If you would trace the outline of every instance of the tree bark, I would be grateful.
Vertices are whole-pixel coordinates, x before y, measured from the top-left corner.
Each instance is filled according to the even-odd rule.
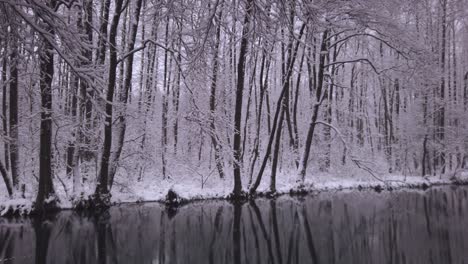
[[[240,46],[239,57],[237,68],[237,82],[235,107],[234,128],[233,148],[234,160],[233,168],[234,178],[234,183],[233,196],[237,197],[241,196],[242,191],[241,172],[241,130],[242,110],[243,96],[244,82],[245,74],[244,74],[246,58],[247,57],[248,33],[249,32],[251,15],[254,7],[253,0],[247,0],[246,7],[246,11],[243,24],[242,38]]]
[[[109,35],[109,66],[107,94],[106,98],[104,134],[104,140],[101,161],[101,167],[95,192],[95,197],[99,202],[103,201],[104,202],[103,206],[107,206],[107,197],[110,197],[108,185],[109,166],[112,138],[113,99],[116,83],[117,59],[116,38],[118,26],[120,18],[123,0],[116,0],[115,5],[115,11],[111,25]]]
[[[293,39],[291,38],[288,44],[286,52],[282,49],[282,82],[285,89],[283,100],[280,102],[281,106],[280,115],[276,135],[273,156],[270,181],[270,192],[275,194],[276,190],[276,177],[280,146],[281,146],[281,141],[283,122],[285,115],[287,120],[288,129],[290,137],[290,143],[294,149],[295,144],[294,142],[292,130],[289,117],[289,101],[290,99],[289,94],[291,83],[290,83],[292,72],[293,64],[290,63],[295,62],[296,57],[292,58]],[[287,53],[287,59],[285,58],[284,54]],[[293,22],[293,18],[291,18],[291,25]],[[293,55],[296,56],[297,52]]]
[[[254,141],[254,146],[252,152],[251,164],[250,166],[248,188],[250,189],[252,183],[255,166],[259,155],[260,137],[261,124],[263,107],[264,97],[266,97],[266,91],[268,87],[269,74],[268,74],[270,66],[270,59],[266,57],[268,57],[266,50],[264,48],[263,52],[261,65],[260,72],[260,77],[259,86],[260,88],[259,101],[257,113],[257,118],[256,137]],[[272,45],[270,52],[270,54],[273,50],[274,46]]]
[[[464,110],[465,112],[468,108],[468,71],[467,71],[464,76],[464,83],[463,96]]]
[[[98,64],[103,65],[105,61],[106,55],[107,40],[108,26],[109,15],[110,9],[110,5],[111,1],[109,0],[104,0],[106,1],[102,3],[100,14],[101,12],[100,22],[99,35],[98,44],[98,48],[96,56]]]
[[[41,54],[39,58],[40,62],[40,84],[41,104],[42,108],[41,112],[40,135],[39,177],[39,183],[35,206],[35,210],[38,212],[42,212],[55,207],[58,201],[56,197],[52,179],[53,174],[52,165],[52,83],[54,72],[54,61],[53,46],[46,40],[44,40]],[[55,9],[56,5],[56,0],[51,0],[47,2],[47,8]],[[53,29],[50,25],[46,26],[47,33],[53,36],[55,33]]]
[[[19,182],[19,159],[18,142],[19,138],[18,129],[18,49],[15,43],[13,43],[12,52],[10,58],[10,90],[9,88],[10,96],[9,101],[10,105],[9,114],[10,137],[11,139],[10,150],[11,170],[13,187],[17,189]]]
[[[0,160],[0,172],[4,181],[5,185],[6,188],[9,196],[11,197],[13,194],[13,190],[11,182],[9,177],[8,172],[2,162]]]
[[[445,145],[445,94],[445,76],[446,72],[445,68],[446,64],[446,40],[447,32],[446,34],[447,28],[447,0],[441,0],[442,8],[442,25],[441,23],[442,31],[442,43],[440,48],[441,50],[441,70],[440,91],[440,95],[441,105],[439,109],[438,135],[439,143]],[[442,167],[441,173],[444,174],[445,172],[445,151],[442,149],[440,152],[440,164]]]
[[[224,167],[223,163],[221,146],[218,142],[217,137],[215,121],[216,117],[216,92],[218,75],[219,63],[219,52],[221,29],[222,9],[220,9],[218,16],[218,25],[216,31],[216,37],[214,50],[213,61],[213,65],[209,105],[210,103],[210,119],[211,139],[212,145],[214,149],[214,156],[216,165],[218,172],[220,178],[224,178]]]
[[[298,105],[300,90],[300,86],[302,74],[303,65],[306,52],[306,49],[304,48],[300,63],[299,64],[299,69],[297,77],[296,85],[296,89],[295,93],[293,106],[292,111],[292,117],[294,136],[294,148],[295,154],[294,161],[297,169],[299,165],[299,155],[298,151],[299,147],[299,135],[298,128],[297,113]]]
[[[133,63],[134,59],[134,55],[132,52],[127,59],[127,67],[126,67],[123,91],[120,97],[119,96],[120,101],[123,105],[122,113],[119,117],[119,126],[117,132],[117,136],[118,140],[117,144],[114,158],[112,162],[109,177],[109,188],[111,189],[113,184],[114,178],[116,172],[117,166],[124,144],[125,135],[126,129],[126,112],[129,95],[132,83]],[[134,15],[131,25],[130,32],[130,36],[127,51],[130,52],[134,49],[136,40],[136,36],[141,12],[142,0],[137,0],[135,8]]]
[[[333,109],[334,87],[334,77],[335,79],[337,69],[335,65],[333,65],[331,71],[331,82],[329,85],[329,90],[327,94],[327,102],[326,123],[331,124],[333,120]],[[328,172],[331,166],[331,150],[332,146],[331,131],[331,126],[325,126],[324,130],[326,145],[327,143],[325,157],[323,170]],[[336,45],[333,52],[333,61],[337,61],[338,51]]]
[[[3,134],[6,139],[9,135],[8,130],[8,121],[7,117],[8,109],[8,102],[7,95],[8,91],[7,78],[7,56],[5,55],[3,59],[1,76],[2,84],[2,118],[3,130]],[[10,159],[10,151],[9,142],[8,140],[4,140],[4,157],[5,167],[6,171],[9,171]]]
[[[273,121],[273,127],[272,127],[265,155],[262,162],[261,166],[254,183],[251,187],[249,191],[250,194],[254,194],[256,191],[261,181],[268,159],[269,159],[276,130],[277,130],[278,122],[279,115],[283,108],[282,102],[286,92],[288,91],[288,83],[284,82],[278,101],[275,114]],[[293,53],[292,60],[289,62],[287,71],[286,78],[290,78],[293,68],[299,47],[300,41],[297,41]],[[306,22],[301,27],[299,35],[297,39],[301,40],[303,35],[306,27]]]
[[[153,98],[152,100],[153,82],[158,82],[153,79],[157,79],[158,73],[155,69],[158,64],[157,59],[157,51],[156,46],[149,46],[147,53],[148,60],[146,72],[147,77],[145,84],[145,90],[141,91],[140,102],[144,109],[143,118],[143,133],[142,139],[140,143],[140,149],[142,153],[145,148],[146,139],[147,135],[147,126],[148,116],[152,107]],[[155,16],[153,19],[153,26],[151,32],[151,37],[157,40],[158,34],[158,24]],[[143,166],[140,166],[138,180],[141,180],[143,176]]]
[[[3,59],[1,75],[2,87],[2,95],[3,93],[2,102],[2,109],[3,133],[5,138],[9,137],[8,136],[8,129],[6,116],[7,112],[7,56],[5,55]],[[13,190],[9,174],[8,173],[9,156],[10,154],[9,149],[9,145],[6,139],[4,145],[5,151],[5,167],[0,160],[0,172],[4,181],[8,194],[11,197],[13,194]]]
[[[178,119],[179,111],[180,89],[181,85],[181,80],[182,70],[181,66],[182,58],[181,52],[182,48],[182,25],[178,23],[179,28],[178,51],[177,57],[176,59],[177,69],[177,74],[174,86],[173,87],[173,101],[174,113],[175,119],[173,124],[174,146],[174,153],[176,156],[177,152],[178,138],[179,123]]]
[[[78,130],[79,130],[77,121],[78,121],[77,115],[78,99],[78,92],[79,78],[76,76],[72,76],[71,86],[69,92],[72,99],[71,107],[70,112],[71,118],[75,126],[72,131],[71,136],[68,143],[67,150],[67,154],[66,171],[67,177],[71,177],[75,166],[74,162],[75,160],[75,156]]]
[[[304,183],[308,162],[313,137],[319,112],[319,109],[322,102],[323,90],[324,71],[325,59],[327,55],[327,47],[326,40],[328,36],[328,29],[322,34],[322,40],[320,52],[318,79],[315,96],[315,101],[307,134],[303,154],[300,162],[298,182]]]
[[[423,141],[423,145],[422,162],[421,167],[422,171],[422,175],[420,176],[426,176],[426,171],[427,153],[427,143],[428,137],[426,134]]]
[[[167,175],[166,174],[167,165],[166,152],[167,152],[168,136],[167,137],[168,131],[167,127],[168,121],[168,99],[170,87],[170,77],[168,77],[170,70],[170,63],[168,63],[169,51],[165,49],[164,56],[164,71],[163,80],[164,90],[162,94],[162,112],[161,110],[162,118],[161,116],[162,122],[161,127],[162,131],[161,136],[161,151],[162,167],[162,171],[163,179],[166,179]],[[165,27],[165,45],[169,47],[169,31],[170,19],[168,15]]]

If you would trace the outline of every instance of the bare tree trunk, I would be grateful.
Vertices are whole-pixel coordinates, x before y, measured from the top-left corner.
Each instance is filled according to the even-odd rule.
[[[468,108],[468,71],[467,71],[464,76],[464,83],[463,96],[464,110],[465,112]]]
[[[335,65],[333,65],[331,71],[331,82],[329,85],[329,90],[327,93],[327,104],[326,123],[331,124],[333,120],[333,109],[334,87],[334,79],[336,75],[337,70]],[[329,171],[331,164],[331,149],[332,145],[331,134],[331,126],[325,126],[324,130],[326,145],[327,143],[326,149],[325,158],[323,166],[324,171]],[[337,60],[338,51],[335,45],[333,53],[333,62]]]
[[[71,73],[70,89],[68,91],[68,96],[71,97],[71,107],[70,111],[71,119],[74,125],[71,133],[71,137],[68,142],[67,150],[66,167],[66,174],[68,178],[77,175],[73,172],[76,172],[75,167],[77,164],[75,163],[76,159],[75,156],[78,155],[76,147],[79,143],[78,132],[79,134],[81,123],[79,126],[80,119],[76,117],[78,112],[79,81],[79,77]],[[82,32],[82,12],[79,8],[77,11],[77,20],[76,27],[78,32]],[[82,63],[77,62],[75,66],[80,67]],[[73,182],[76,183],[75,177],[73,177]],[[73,186],[74,190],[76,188],[75,183]]]
[[[283,83],[287,81],[289,86],[287,92],[283,101],[285,114],[286,123],[288,131],[289,139],[289,144],[293,149],[293,153],[297,153],[296,148],[297,144],[296,144],[293,130],[292,126],[290,110],[290,99],[293,92],[291,89],[291,75],[288,80],[283,79],[286,75],[287,68],[289,65],[287,64],[290,59],[292,47],[292,40],[291,38],[286,51],[284,51],[284,42],[281,43],[282,49],[282,79]],[[293,25],[294,13],[293,8],[291,8],[289,25],[291,26]],[[291,28],[288,30],[292,33],[295,29]],[[284,57],[287,53],[287,58]]]
[[[110,8],[110,5],[111,1],[109,0],[103,0],[106,2],[102,2],[101,10],[99,34],[98,44],[98,48],[96,56],[98,64],[103,65],[105,61],[106,53],[107,42],[108,24]]]
[[[293,65],[290,63],[294,63],[296,58],[292,58],[293,38],[291,37],[287,47],[287,52],[282,48],[282,84],[285,89],[283,100],[279,102],[281,108],[280,113],[279,120],[277,128],[275,142],[270,179],[270,192],[275,194],[276,190],[276,179],[277,169],[279,154],[279,150],[281,145],[281,141],[283,122],[285,115],[287,120],[289,134],[290,136],[290,144],[294,146],[295,145],[292,133],[291,125],[289,121],[289,94],[291,83],[290,83],[292,72]],[[287,59],[284,57],[285,53],[287,53]],[[291,18],[291,25],[293,22],[293,18]],[[293,55],[296,56],[297,52]]]
[[[144,105],[143,128],[143,133],[142,139],[140,145],[140,149],[143,154],[145,146],[147,134],[147,126],[148,116],[152,107],[152,101],[153,83],[157,81],[152,80],[157,78],[157,72],[155,69],[157,64],[157,50],[155,46],[149,46],[147,54],[148,59],[147,68],[147,76],[145,84],[145,91],[141,93],[140,103]],[[157,39],[158,33],[158,24],[154,16],[153,25],[151,35],[152,38]],[[138,180],[141,180],[143,176],[143,166],[140,166]]]
[[[18,142],[19,138],[18,129],[18,50],[15,43],[13,43],[12,51],[10,59],[10,101],[9,99],[10,107],[9,118],[10,134],[11,142],[10,146],[10,150],[11,170],[13,187],[18,189],[19,179],[19,159]]]
[[[212,145],[214,149],[214,156],[216,165],[220,178],[224,178],[224,166],[222,157],[221,152],[222,154],[221,146],[218,142],[215,123],[216,115],[216,95],[217,81],[219,65],[219,51],[221,30],[222,8],[221,8],[217,17],[218,21],[218,25],[216,31],[216,37],[214,50],[213,61],[213,65],[210,96],[210,119],[211,139]]]
[[[299,175],[298,182],[304,183],[308,162],[311,147],[317,119],[319,114],[319,108],[322,102],[323,98],[323,89],[324,71],[325,59],[327,55],[327,47],[326,40],[328,36],[328,29],[322,34],[322,40],[320,53],[320,57],[318,77],[318,82],[316,87],[315,102],[313,107],[313,111],[311,117],[305,143],[304,150],[301,160],[299,170]]]
[[[127,49],[127,40],[128,36],[127,35],[128,13],[129,8],[126,8],[122,15],[123,19],[121,25],[122,25],[120,33],[120,49],[124,51],[128,50]],[[123,90],[124,83],[125,65],[125,61],[120,62],[122,63],[118,63],[118,70],[119,68],[117,80],[119,84],[116,84],[117,89],[116,87],[115,96],[117,98],[121,98]],[[118,120],[121,114],[117,110],[116,114]],[[112,150],[111,152],[112,152],[111,156],[115,154]],[[115,159],[112,156],[111,160]],[[115,109],[118,110],[120,109]]]
[[[8,130],[8,121],[7,117],[8,105],[7,92],[8,94],[7,86],[8,88],[7,81],[7,55],[5,54],[2,65],[1,79],[3,83],[2,84],[2,118],[3,130],[3,134],[6,139],[9,135]],[[10,154],[9,141],[5,139],[4,142],[4,149],[5,167],[6,171],[9,171],[10,159]]]
[[[250,140],[250,137],[248,137],[249,120],[250,116],[250,110],[252,102],[252,93],[254,86],[255,76],[257,69],[257,54],[253,55],[252,54],[251,60],[255,60],[251,76],[248,84],[249,90],[247,101],[246,113],[244,122],[243,133],[242,146],[241,163],[243,163],[244,157],[244,155],[247,149],[246,146],[248,140]]]
[[[67,148],[67,154],[66,171],[67,177],[71,177],[74,169],[75,163],[74,165],[75,157],[75,150],[78,137],[77,133],[79,129],[77,122],[80,119],[77,119],[78,93],[79,78],[76,76],[72,76],[71,87],[69,92],[72,99],[70,115],[75,127],[73,128],[71,137],[69,140]]]
[[[40,60],[40,80],[41,102],[42,109],[41,112],[40,137],[39,176],[39,183],[35,206],[35,210],[38,212],[42,212],[55,207],[58,199],[55,196],[55,192],[52,179],[53,174],[52,165],[52,83],[54,72],[54,67],[53,46],[48,41],[44,39],[43,44],[42,51],[39,58]],[[56,1],[51,0],[47,2],[47,6],[52,9],[55,9]],[[51,35],[55,34],[54,30],[49,26],[47,26],[47,33]]]
[[[4,137],[7,138],[8,136],[8,126],[6,117],[7,113],[7,60],[8,56],[5,54],[3,58],[2,69],[1,73],[2,89],[2,95],[3,93],[2,102],[2,111],[3,131]],[[0,160],[0,172],[4,181],[8,194],[11,197],[13,194],[13,190],[11,181],[8,173],[9,159],[10,154],[8,140],[5,139],[4,147],[5,161],[5,167]]]
[[[74,192],[76,194],[80,192],[82,188],[81,169],[86,173],[88,172],[85,165],[84,169],[80,167],[80,159],[89,162],[95,157],[95,146],[92,145],[91,133],[93,126],[92,113],[94,94],[94,90],[90,89],[90,84],[84,80],[80,80],[79,95],[80,95],[79,102],[78,118],[80,125],[78,131],[78,148],[76,153],[74,162],[75,166],[73,173],[75,182],[76,183]],[[79,25],[85,37],[83,41],[91,45],[93,42],[93,0],[86,0],[83,7],[84,11],[83,21]],[[93,62],[92,49],[89,48],[82,51],[83,60],[81,62],[82,67],[91,67]]]
[[[240,197],[242,194],[241,169],[241,131],[242,109],[243,98],[244,80],[245,74],[244,74],[247,51],[248,40],[248,36],[247,36],[249,32],[251,15],[254,7],[253,0],[247,0],[246,13],[244,18],[242,36],[241,45],[240,43],[239,59],[237,67],[237,79],[236,98],[234,124],[234,137],[233,141],[234,161],[233,168],[234,178],[234,182],[233,197]]]
[[[439,143],[445,147],[445,141],[444,143],[445,137],[445,78],[446,70],[445,72],[446,60],[446,46],[447,14],[447,0],[441,0],[442,8],[442,25],[441,23],[442,31],[442,43],[440,48],[441,50],[441,74],[440,89],[440,93],[441,105],[439,109],[439,120],[438,129],[439,131],[438,135]],[[441,173],[444,174],[445,172],[445,151],[443,148],[440,152],[440,164],[442,167]]]
[[[119,116],[119,120],[117,130],[117,136],[118,140],[117,144],[114,158],[110,166],[109,183],[109,188],[111,189],[113,184],[114,178],[116,172],[117,166],[124,144],[125,135],[126,129],[126,112],[129,95],[132,83],[133,64],[134,58],[134,53],[131,53],[127,59],[127,64],[125,73],[125,77],[122,94],[120,95],[119,100],[123,105],[123,110]],[[135,8],[135,12],[131,22],[130,35],[127,51],[129,53],[134,49],[140,16],[142,3],[142,0],[137,0]]]
[[[173,124],[174,146],[174,153],[176,156],[177,152],[178,139],[178,135],[179,121],[178,123],[179,107],[180,94],[181,80],[182,70],[181,66],[182,58],[181,52],[182,46],[182,25],[178,23],[179,28],[178,51],[177,57],[176,59],[177,69],[177,74],[175,82],[173,89],[173,101],[174,113],[175,119]]]
[[[423,141],[423,145],[422,162],[421,167],[422,171],[422,175],[420,176],[426,176],[426,172],[427,154],[427,143],[428,137],[426,134]]]
[[[383,102],[383,118],[384,140],[385,145],[384,149],[385,155],[389,166],[388,170],[389,174],[393,172],[393,125],[391,113],[392,113],[391,107],[392,103],[390,98],[389,100],[389,94],[387,82],[384,78],[379,78],[380,80],[381,95]],[[382,60],[384,59],[383,46],[380,42],[380,56]],[[354,76],[354,67],[353,65],[352,75]]]
[[[86,119],[86,127],[85,125],[86,130],[90,130],[91,126],[92,108],[92,100],[94,97],[94,90],[91,89],[88,93],[87,91],[89,86],[86,81],[81,81],[81,94],[82,98],[85,102],[84,109],[82,109],[83,113],[82,117]],[[85,11],[84,28],[87,38],[87,43],[92,44],[93,42],[93,0],[86,0],[84,5]],[[86,49],[83,54],[86,59],[84,65],[89,67],[92,63],[92,49]],[[85,143],[89,144],[89,139],[87,136],[84,141]]]
[[[254,142],[254,146],[252,150],[252,155],[249,176],[248,189],[251,186],[255,167],[259,154],[260,139],[260,135],[262,115],[264,97],[266,97],[266,91],[268,87],[269,73],[268,75],[270,64],[270,59],[267,59],[268,55],[267,56],[266,51],[264,48],[263,52],[261,65],[260,72],[260,80],[259,84],[260,90],[259,101],[257,113],[257,117],[256,136]],[[273,44],[270,53],[271,53],[274,47]],[[264,76],[266,71],[266,76]]]
[[[274,194],[276,191],[276,179],[277,167],[279,155],[279,151],[281,143],[282,130],[284,117],[286,111],[285,108],[287,107],[285,101],[287,100],[287,96],[284,96],[282,102],[280,103],[281,107],[277,130],[276,133],[275,143],[273,156],[270,180],[270,193]],[[288,88],[285,93],[286,95],[288,92]]]
[[[299,155],[300,155],[298,151],[299,147],[299,137],[298,126],[297,115],[298,103],[300,91],[300,86],[302,74],[303,65],[306,52],[306,49],[304,48],[303,52],[299,66],[299,71],[297,76],[296,87],[293,106],[292,111],[292,117],[294,136],[294,148],[293,148],[295,152],[294,155],[295,155],[294,160],[296,167],[297,169],[299,165]]]
[[[167,119],[168,111],[168,101],[170,82],[168,75],[170,70],[168,65],[169,65],[168,61],[169,51],[165,49],[164,58],[164,77],[163,75],[164,90],[162,94],[162,122],[161,129],[162,127],[161,140],[161,151],[162,167],[162,171],[163,179],[166,179],[167,175],[166,174],[166,169],[167,162],[166,155],[168,138],[167,135],[168,117]],[[169,47],[169,29],[170,19],[168,15],[165,27],[165,45]]]
[[[256,191],[261,181],[268,159],[269,159],[276,130],[277,130],[279,114],[283,107],[282,101],[285,94],[288,90],[289,83],[284,82],[278,101],[275,114],[273,121],[273,126],[270,134],[268,143],[265,155],[262,162],[261,166],[254,183],[251,187],[249,191],[250,194],[254,194]],[[298,49],[299,47],[300,41],[297,41],[294,50],[293,54],[290,61],[288,65],[287,71],[286,78],[290,78],[293,68],[294,63],[295,65],[295,59],[297,56]],[[303,35],[306,27],[306,22],[301,27],[299,35],[297,39],[301,40]]]
[[[8,194],[11,197],[13,194],[13,190],[11,182],[9,177],[8,172],[2,162],[0,160],[0,172],[4,181]]]
[[[110,61],[109,64],[108,87],[106,99],[104,135],[104,139],[101,163],[101,167],[95,192],[95,198],[99,204],[99,206],[108,206],[110,195],[108,185],[108,181],[110,157],[112,138],[112,128],[113,106],[112,106],[116,82],[117,59],[116,38],[118,26],[120,18],[123,0],[116,0],[114,16],[111,25],[109,35],[109,57]]]
[[[140,114],[142,110],[142,108],[144,96],[145,81],[147,80],[147,76],[145,76],[145,70],[149,69],[149,67],[146,62],[148,60],[147,57],[149,57],[149,50],[151,50],[151,46],[142,51],[141,60],[140,59],[139,88],[138,109],[138,113]],[[146,36],[146,32],[145,23],[142,23],[141,30],[141,38],[144,40]],[[147,8],[146,7],[146,1],[144,1],[143,5],[144,5],[143,9]]]

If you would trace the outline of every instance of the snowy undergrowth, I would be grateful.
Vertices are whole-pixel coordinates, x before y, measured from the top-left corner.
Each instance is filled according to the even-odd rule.
[[[130,178],[121,176],[116,178],[116,182],[112,190],[112,202],[117,203],[154,201],[164,201],[169,190],[172,190],[185,200],[220,199],[226,198],[233,191],[233,177],[228,172],[224,179],[220,179],[216,174],[211,176],[207,179],[203,179],[203,187],[201,176],[197,173],[193,172],[189,173],[181,169],[178,174],[174,174],[163,180],[161,176],[149,173],[140,181],[135,181]],[[389,175],[379,176],[379,179],[367,174],[359,173],[345,176],[337,173],[333,174],[325,173],[317,173],[306,178],[304,185],[306,191],[315,191],[319,192],[331,190],[352,189],[368,189],[378,187],[384,189],[409,188],[448,184],[453,183],[448,176],[442,178],[438,176],[429,177],[394,175]],[[283,171],[277,175],[277,194],[285,194],[298,187],[296,180],[296,173],[293,171]],[[261,183],[257,190],[260,193],[265,193],[269,191],[269,174],[268,170],[265,174]],[[244,190],[247,191],[248,178],[243,178]],[[468,174],[462,176],[462,182],[468,181]],[[85,188],[88,194],[92,193],[93,188]],[[58,190],[59,196],[64,201],[63,193]]]
[[[203,187],[201,175],[181,170],[179,176],[172,175],[163,180],[161,176],[148,173],[139,181],[119,174],[112,190],[112,203],[126,203],[156,201],[164,201],[169,190],[173,190],[180,198],[185,200],[224,199],[230,194],[233,188],[232,175],[227,174],[225,179],[221,179],[215,175],[203,180]],[[362,173],[351,173],[346,176],[334,171],[334,174],[326,173],[316,173],[307,177],[302,188],[308,192],[323,192],[335,190],[356,189],[392,190],[402,188],[425,188],[437,185],[454,184],[454,179],[448,176],[444,177],[435,176],[429,177],[394,175],[381,175],[377,178],[371,175]],[[4,186],[0,186],[0,215],[5,215],[15,207],[19,214],[27,214],[31,209],[35,197],[34,190],[27,190],[24,198],[16,198],[10,199],[6,194]],[[65,177],[59,183],[55,185],[57,194],[60,200],[60,207],[64,209],[73,208],[73,201],[80,198],[72,195],[72,180]],[[277,195],[286,194],[297,188],[295,171],[282,171],[277,177]],[[266,172],[257,192],[264,193],[269,192],[269,173]],[[83,188],[82,197],[86,197],[94,192],[94,181],[89,181]],[[458,173],[455,183],[468,183],[468,173]],[[243,179],[244,190],[247,190],[248,178]]]

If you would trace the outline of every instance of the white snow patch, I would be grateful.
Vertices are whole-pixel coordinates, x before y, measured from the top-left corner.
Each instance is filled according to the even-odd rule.
[[[142,181],[138,181],[121,176],[116,178],[112,191],[112,203],[126,203],[156,201],[163,201],[170,189],[174,190],[182,199],[193,200],[225,198],[233,191],[233,176],[227,173],[224,179],[214,176],[206,180],[202,187],[200,175],[194,175],[185,174],[185,175],[162,180],[160,175],[154,176],[145,175]],[[368,174],[340,176],[324,173],[316,173],[307,176],[304,185],[305,190],[318,192],[349,189],[370,189],[380,185],[383,189],[392,188],[400,188],[420,186],[424,184],[428,186],[448,184],[453,183],[448,176],[442,178],[438,176],[426,177],[417,176],[387,175],[381,176],[377,179]],[[62,177],[63,184],[55,181],[55,189],[60,202],[60,207],[64,209],[72,208],[74,199],[88,196],[93,193],[95,186],[94,181],[90,181],[83,186],[83,193],[76,195],[71,194],[72,180]],[[24,199],[10,199],[6,193],[5,187],[0,184],[0,209],[2,214],[15,207],[24,212],[30,210],[35,197],[34,188],[28,189]],[[277,194],[284,194],[297,187],[295,171],[283,171],[277,175]],[[270,176],[269,171],[265,171],[262,181],[256,192],[269,192]],[[456,180],[463,182],[468,182],[468,171],[457,174]],[[243,177],[243,189],[247,191],[248,178]]]

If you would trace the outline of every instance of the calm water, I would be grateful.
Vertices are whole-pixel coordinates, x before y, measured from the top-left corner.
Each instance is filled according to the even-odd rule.
[[[274,201],[262,200],[242,205],[234,205],[221,201],[216,201],[193,204],[180,208],[176,214],[168,213],[161,205],[155,204],[119,206],[98,217],[81,217],[72,212],[64,212],[44,222],[29,220],[0,220],[0,263],[209,263],[414,263],[468,263],[468,188],[443,187],[426,191],[402,191],[378,194],[373,192],[338,192],[300,198],[281,197]]]

